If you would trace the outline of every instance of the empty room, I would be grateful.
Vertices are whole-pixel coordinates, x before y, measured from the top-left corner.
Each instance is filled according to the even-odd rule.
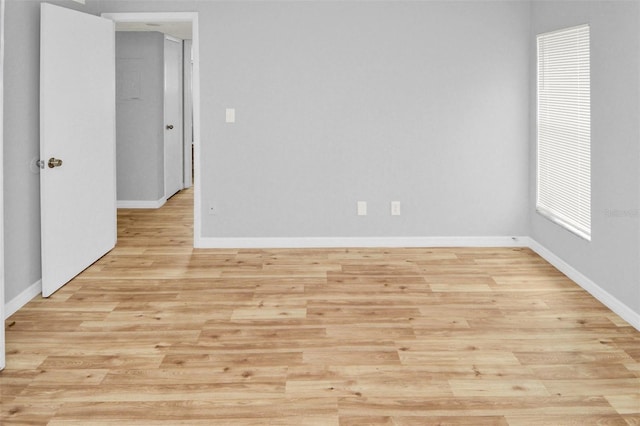
[[[0,425],[543,425],[640,425],[640,2],[631,0],[0,0],[0,318]]]

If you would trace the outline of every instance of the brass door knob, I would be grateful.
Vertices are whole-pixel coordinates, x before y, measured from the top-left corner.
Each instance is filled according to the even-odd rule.
[[[63,163],[61,159],[57,159],[52,157],[48,161],[48,167],[51,168],[57,167],[61,167],[62,163]]]

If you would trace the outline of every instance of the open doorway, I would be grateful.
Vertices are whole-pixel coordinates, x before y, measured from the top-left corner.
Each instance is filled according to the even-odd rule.
[[[182,143],[180,159],[180,179],[185,187],[190,187],[194,182],[199,182],[199,162],[200,116],[199,93],[200,84],[199,71],[198,14],[193,12],[167,13],[102,13],[103,17],[113,20],[116,26],[116,31],[131,32],[149,32],[162,33],[168,38],[175,40],[188,40],[183,45],[184,58],[183,63],[183,70],[185,77],[183,85],[186,98],[183,104],[185,108],[180,131],[182,138],[186,143]],[[200,195],[200,189],[197,185],[194,189],[194,246],[200,234],[200,219],[199,215]],[[164,131],[170,131],[177,130],[174,123],[164,123]],[[165,150],[164,159],[168,158]],[[130,95],[135,97],[135,92]],[[165,188],[167,183],[163,181]],[[174,128],[169,129],[172,124]]]
[[[116,114],[117,190],[118,208],[158,208],[179,191],[191,186],[192,129],[190,85],[191,69],[191,43],[192,31],[190,22],[170,23],[155,22],[151,23],[116,23]]]

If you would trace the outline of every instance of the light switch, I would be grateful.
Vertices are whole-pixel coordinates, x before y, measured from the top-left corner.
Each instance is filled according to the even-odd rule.
[[[228,123],[235,123],[235,109],[231,108],[228,108],[227,107],[225,115],[227,124]]]
[[[357,204],[357,214],[360,216],[366,216],[367,214],[367,202],[365,201],[358,201]]]

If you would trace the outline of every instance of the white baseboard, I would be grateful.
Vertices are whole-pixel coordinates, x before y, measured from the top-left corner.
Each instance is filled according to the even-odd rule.
[[[117,208],[140,209],[156,209],[162,207],[166,202],[166,198],[164,197],[156,201],[140,200],[117,200]]]
[[[529,247],[547,261],[572,280],[615,313],[640,332],[640,313],[636,313],[630,308],[566,262],[551,251],[533,239],[529,238]]]
[[[197,238],[195,244],[196,248],[330,248],[362,247],[367,248],[418,247],[528,247],[528,237],[491,236],[493,237],[336,237],[282,238]]]
[[[42,290],[42,281],[38,280],[22,292],[15,297],[10,301],[5,304],[5,320],[11,316],[30,301],[37,295],[41,294]]]

